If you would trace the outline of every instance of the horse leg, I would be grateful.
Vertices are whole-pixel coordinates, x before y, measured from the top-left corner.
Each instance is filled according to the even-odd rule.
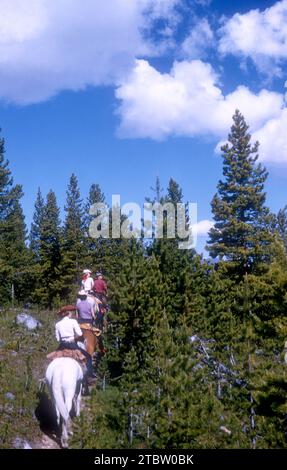
[[[56,415],[56,421],[58,429],[60,428],[60,412],[57,405],[52,388],[50,384],[46,381],[46,382],[48,389],[51,400],[54,406],[54,408]]]
[[[82,381],[81,383],[77,385],[77,389],[75,395],[73,399],[73,409],[75,413],[76,416],[79,416],[80,412],[81,399],[82,385]]]
[[[70,417],[70,413],[73,405],[73,401],[75,393],[75,390],[71,390],[69,389],[65,391],[64,395],[64,399],[66,407],[68,412],[68,417],[66,421],[65,419],[65,425],[62,429],[62,436],[67,442],[68,436],[68,435],[72,435],[73,433],[71,429],[71,425],[72,425]]]
[[[61,438],[61,442],[62,448],[68,448],[68,422],[66,420],[62,419],[62,427]]]
[[[79,387],[79,391],[77,396],[76,397],[76,416],[79,416],[80,415],[81,401],[82,386],[82,382]]]

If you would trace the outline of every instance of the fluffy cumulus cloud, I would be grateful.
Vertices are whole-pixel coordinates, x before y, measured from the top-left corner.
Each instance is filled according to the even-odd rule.
[[[253,131],[262,126],[268,119],[276,117],[280,114],[283,103],[283,96],[279,93],[262,90],[259,94],[252,93],[246,86],[240,86],[230,94],[224,96],[218,83],[219,79],[210,64],[198,60],[175,62],[170,73],[161,73],[154,68],[146,60],[138,60],[136,66],[128,78],[116,91],[117,98],[121,100],[119,112],[121,116],[121,124],[120,131],[123,135],[137,137],[149,137],[160,140],[170,135],[187,136],[207,135],[224,136],[230,127],[232,115],[238,106],[249,122]]]
[[[175,62],[170,73],[161,73],[154,68],[146,60],[139,60],[131,74],[117,90],[116,95],[120,102],[119,111],[120,119],[119,134],[124,137],[133,137],[150,138],[161,140],[169,136],[212,136],[217,139],[225,139],[232,123],[232,116],[237,108],[243,113],[250,126],[250,131],[261,140],[261,150],[265,160],[287,162],[286,145],[279,144],[284,138],[285,113],[284,98],[282,94],[263,89],[258,93],[254,93],[244,86],[239,86],[231,93],[224,95],[219,84],[219,79],[210,64],[197,60]],[[274,138],[279,138],[275,157],[273,144],[271,149],[269,144]]]
[[[287,107],[281,111],[278,117],[268,120],[263,127],[253,134],[254,139],[259,141],[261,145],[260,148],[260,156],[262,160],[267,161],[271,161],[275,163],[282,164],[282,163],[287,164],[287,140],[286,136],[287,124]]]
[[[180,0],[101,0],[97,1],[91,0],[59,0],[51,2],[50,0],[0,0],[0,99],[19,104],[26,104],[42,101],[62,90],[80,90],[89,85],[116,84],[128,71],[137,55],[155,54],[154,45],[147,38],[149,34],[143,34],[153,27],[154,21],[160,18],[166,19],[167,24],[175,18],[174,7]]]
[[[287,0],[282,0],[271,7],[261,11],[258,9],[251,10],[244,14],[237,13],[225,22],[220,31],[221,38],[219,42],[219,51],[224,54],[234,54],[245,58],[247,57],[251,58],[258,68],[265,72],[279,75],[281,71],[280,64],[287,59]]]

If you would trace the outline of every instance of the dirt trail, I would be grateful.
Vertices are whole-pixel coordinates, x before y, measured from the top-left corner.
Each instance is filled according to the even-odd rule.
[[[33,448],[36,449],[61,449],[61,448],[60,444],[55,441],[58,441],[59,443],[59,439],[57,439],[55,435],[54,439],[53,439],[46,434],[43,433],[42,437],[40,441],[34,444]]]
[[[36,441],[32,444],[32,448],[35,449],[61,449],[60,440],[59,436],[58,438],[55,433],[48,433],[42,432],[42,437],[41,437]],[[82,396],[81,405],[81,412],[83,412],[83,410],[87,408],[87,402],[89,398],[89,396]]]

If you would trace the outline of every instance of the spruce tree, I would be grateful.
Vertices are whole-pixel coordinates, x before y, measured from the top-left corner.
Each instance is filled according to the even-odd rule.
[[[105,270],[103,265],[105,264],[103,261],[105,257],[106,253],[105,247],[108,245],[108,240],[100,238],[95,239],[90,236],[89,232],[89,228],[91,223],[93,219],[99,215],[98,213],[91,215],[90,210],[93,205],[99,203],[105,203],[105,197],[99,185],[100,184],[92,184],[90,188],[88,197],[84,209],[84,228],[85,236],[86,254],[85,265],[88,267],[101,271]]]
[[[34,256],[36,261],[39,261],[40,251],[40,233],[43,220],[44,212],[44,205],[45,205],[40,188],[38,188],[37,196],[35,206],[33,217],[33,221],[31,227],[29,239],[30,243],[30,248]]]
[[[164,292],[161,277],[155,257],[147,258],[144,255],[143,248],[139,242],[131,239],[129,252],[126,253],[124,259],[120,259],[121,265],[121,270],[114,280],[112,293],[111,312],[113,343],[117,346],[114,352],[116,358],[120,363],[125,360],[125,356],[132,346],[135,349],[138,359],[142,364],[144,360],[144,352],[154,332],[154,327],[162,310],[162,300],[164,296]]]
[[[0,290],[2,301],[15,300],[23,300],[27,298],[26,288],[29,283],[29,266],[30,262],[27,248],[25,243],[26,237],[26,229],[23,211],[20,202],[23,195],[22,187],[19,185],[13,185],[13,180],[9,166],[9,162],[5,158],[5,143],[4,138],[0,138],[0,282],[1,285]]]
[[[50,190],[47,196],[46,203],[43,210],[43,216],[40,227],[39,265],[39,276],[37,280],[34,296],[35,301],[50,308],[59,304],[60,300],[61,287],[62,287],[60,266],[61,260],[61,241],[62,239],[60,223],[60,211],[58,207],[56,197],[54,192]]]
[[[84,266],[86,251],[84,240],[84,217],[83,204],[81,199],[76,176],[72,173],[68,187],[67,194],[67,198],[65,208],[66,216],[63,233],[62,259],[61,268],[62,274],[61,278],[62,286],[62,295],[67,301],[73,299],[76,292],[76,285],[80,283],[79,275]]]
[[[269,247],[273,237],[270,232],[271,216],[265,204],[266,195],[263,191],[265,182],[268,174],[266,170],[258,161],[258,142],[251,146],[251,136],[248,132],[248,127],[242,114],[236,110],[227,143],[221,149],[223,153],[223,174],[226,180],[218,182],[218,191],[211,202],[215,225],[209,232],[209,239],[207,248],[211,257],[229,261],[229,265],[234,267],[239,275],[256,270],[270,260]]]
[[[284,208],[279,210],[277,217],[276,224],[276,228],[284,244],[285,250],[287,253],[287,204]]]
[[[183,308],[185,289],[186,272],[195,253],[193,249],[183,250],[179,249],[179,239],[177,231],[178,227],[179,219],[177,215],[177,203],[183,203],[183,194],[182,190],[177,182],[171,178],[167,190],[167,194],[160,197],[160,201],[158,201],[160,184],[158,179],[156,183],[156,194],[153,200],[146,198],[147,201],[153,203],[159,202],[162,204],[171,204],[174,209],[174,213],[175,217],[173,219],[173,214],[167,214],[163,220],[163,238],[155,238],[149,246],[147,250],[149,255],[154,255],[159,263],[159,268],[162,274],[162,279],[165,286],[164,307],[169,321],[172,326],[176,325],[177,318]],[[170,221],[172,217],[172,222],[175,226],[174,238],[166,238],[167,225]],[[186,217],[183,223],[188,225],[188,221]]]
[[[92,220],[97,214],[90,215],[90,209],[94,204],[101,203],[105,203],[105,196],[100,187],[99,184],[92,184],[89,190],[89,194],[84,208],[85,230],[88,235],[89,231],[89,227]]]

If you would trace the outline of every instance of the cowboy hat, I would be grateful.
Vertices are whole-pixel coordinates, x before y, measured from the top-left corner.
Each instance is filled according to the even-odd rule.
[[[65,316],[71,312],[75,311],[77,310],[76,306],[72,305],[67,305],[62,307],[61,307],[60,311],[57,312],[57,315]]]
[[[78,296],[87,296],[87,294],[85,290],[83,289],[78,292]]]
[[[92,271],[88,269],[84,269],[83,272],[83,274],[91,274],[92,272]]]

